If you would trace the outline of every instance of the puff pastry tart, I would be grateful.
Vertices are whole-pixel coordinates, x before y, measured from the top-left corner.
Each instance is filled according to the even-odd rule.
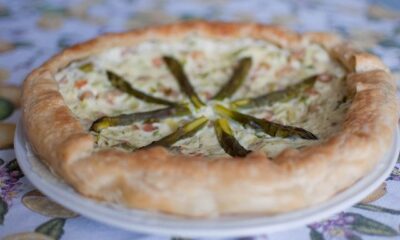
[[[391,146],[398,118],[395,83],[386,67],[376,56],[357,50],[334,35],[323,33],[298,34],[273,26],[248,23],[228,23],[195,21],[150,28],[123,33],[105,35],[67,49],[52,58],[28,76],[23,87],[23,122],[29,142],[35,154],[66,182],[84,196],[133,208],[194,217],[211,217],[223,214],[246,214],[250,213],[273,214],[304,208],[325,201],[366,175],[378,162]]]

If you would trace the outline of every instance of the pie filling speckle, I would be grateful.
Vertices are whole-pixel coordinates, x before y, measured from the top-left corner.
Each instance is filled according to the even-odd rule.
[[[344,77],[346,73],[342,66],[335,62],[323,48],[317,44],[305,43],[304,47],[295,50],[283,49],[265,41],[250,39],[226,40],[209,39],[196,36],[188,36],[180,40],[172,42],[156,40],[149,40],[132,47],[121,47],[107,50],[100,54],[74,62],[56,74],[56,79],[66,103],[79,120],[96,138],[96,148],[101,149],[113,147],[131,151],[155,145],[163,145],[176,153],[209,157],[229,155],[242,157],[253,151],[263,151],[272,158],[286,148],[298,148],[319,143],[339,130],[351,100],[346,91]]]

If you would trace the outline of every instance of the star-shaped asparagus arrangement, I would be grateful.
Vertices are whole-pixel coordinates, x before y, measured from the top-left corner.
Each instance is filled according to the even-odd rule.
[[[294,85],[290,86],[285,89],[272,92],[253,98],[247,98],[237,99],[229,102],[229,107],[223,106],[222,101],[230,98],[239,88],[245,80],[252,64],[252,59],[248,57],[240,59],[235,68],[230,78],[215,95],[209,102],[203,102],[199,97],[190,82],[180,62],[174,58],[169,56],[163,56],[163,60],[170,72],[175,78],[179,85],[181,90],[188,98],[190,102],[175,102],[153,96],[136,89],[122,77],[110,71],[106,71],[108,79],[115,88],[145,102],[167,106],[156,110],[128,114],[124,114],[117,116],[105,116],[100,118],[93,122],[90,130],[97,133],[106,128],[114,126],[122,126],[129,125],[135,122],[152,119],[157,120],[174,117],[190,116],[191,120],[178,127],[175,131],[139,149],[155,146],[161,146],[168,147],[182,139],[192,137],[210,121],[212,121],[214,126],[216,136],[220,145],[226,153],[234,157],[244,157],[251,151],[242,146],[236,138],[228,120],[232,120],[237,122],[247,128],[252,128],[257,131],[261,131],[273,137],[277,137],[288,138],[295,137],[312,140],[318,139],[315,135],[304,129],[297,127],[285,125],[248,115],[237,111],[241,109],[259,107],[265,106],[277,102],[287,101],[301,95],[306,90],[312,88],[317,78],[317,75],[309,77]],[[212,103],[212,108],[218,119],[210,119],[205,116],[195,117],[196,112],[201,112],[202,108],[207,107],[207,103]]]

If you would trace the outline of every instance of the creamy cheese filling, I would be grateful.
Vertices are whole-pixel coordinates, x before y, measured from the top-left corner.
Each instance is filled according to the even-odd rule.
[[[264,41],[251,39],[221,40],[203,38],[196,36],[189,36],[183,39],[172,42],[164,42],[156,40],[150,40],[133,47],[114,48],[80,61],[74,62],[55,75],[66,104],[88,130],[93,121],[103,116],[116,116],[120,114],[146,111],[165,107],[161,105],[147,103],[114,88],[108,80],[105,71],[110,70],[124,77],[134,87],[146,93],[173,101],[185,101],[186,97],[180,90],[176,81],[168,70],[162,59],[163,55],[173,56],[182,63],[191,83],[202,100],[207,103],[206,107],[193,112],[193,116],[205,116],[212,120],[218,117],[213,109],[214,101],[208,101],[228,80],[238,60],[243,57],[251,57],[253,62],[251,69],[244,83],[232,97],[221,104],[227,105],[230,100],[248,97],[253,97],[284,88],[314,74],[322,74],[314,86],[299,97],[286,102],[279,102],[255,109],[240,110],[241,112],[257,117],[284,124],[303,128],[317,135],[319,140],[307,140],[296,138],[287,139],[270,136],[242,126],[236,122],[230,121],[235,136],[244,147],[253,151],[263,151],[272,158],[288,147],[298,148],[322,141],[339,130],[350,101],[346,96],[346,90],[344,80],[345,70],[334,61],[322,47],[316,44],[305,44],[304,48],[296,50],[283,49]],[[110,127],[103,130],[97,135],[97,148],[121,147],[131,150],[148,144],[167,135],[189,120],[189,116],[170,118],[154,122],[143,121],[127,126]],[[173,151],[189,155],[220,156],[226,154],[219,144],[212,124],[209,124],[192,137],[178,141],[171,147]]]

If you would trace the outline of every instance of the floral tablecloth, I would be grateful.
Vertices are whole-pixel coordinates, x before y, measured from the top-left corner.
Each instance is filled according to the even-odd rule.
[[[191,19],[215,19],[229,21],[254,21],[279,24],[298,31],[332,31],[351,39],[361,47],[382,57],[386,64],[390,67],[398,81],[400,80],[400,1],[395,0],[379,1],[350,1],[346,0],[324,1],[314,0],[284,1],[250,0],[246,1],[206,0],[175,1],[169,0],[123,0],[119,1],[93,0],[80,1],[0,0],[0,120],[0,171],[0,238],[13,239],[114,239],[160,239],[179,238],[179,236],[163,237],[123,231],[88,219],[61,207],[44,196],[31,185],[19,168],[8,136],[13,132],[15,123],[19,116],[18,99],[19,86],[28,72],[38,66],[55,53],[66,47],[106,32],[124,31],[144,26]],[[248,239],[310,239],[314,240],[333,239],[400,239],[400,163],[398,163],[390,176],[383,185],[361,203],[330,218],[310,225],[277,233],[248,237]]]

